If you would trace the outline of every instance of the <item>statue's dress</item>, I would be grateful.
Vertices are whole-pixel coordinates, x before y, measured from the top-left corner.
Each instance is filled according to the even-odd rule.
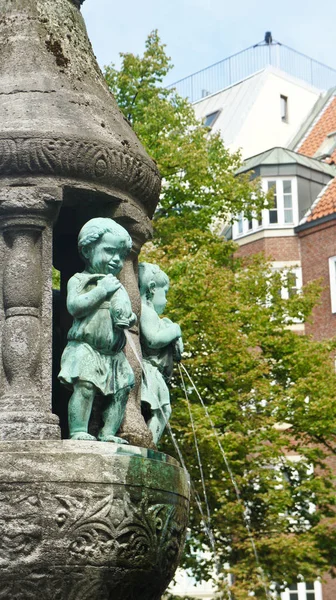
[[[82,318],[74,318],[73,324],[68,334],[68,342],[61,359],[61,370],[58,376],[61,382],[71,388],[79,381],[91,382],[104,396],[117,394],[120,390],[134,386],[134,375],[123,351],[126,341],[124,330],[115,324],[120,318],[121,307],[117,307],[116,296],[113,301],[104,301],[96,308]],[[71,279],[71,283],[76,283],[78,295],[87,293],[95,287],[102,276],[85,273],[76,273]],[[123,294],[128,296],[123,287],[120,293],[119,289],[112,297]]]
[[[167,384],[171,377],[173,370],[173,358],[174,348],[173,344],[166,345],[158,349],[153,350],[142,336],[141,341],[141,345],[143,357],[143,373],[141,389],[141,401],[149,404],[152,410],[160,409],[160,407],[170,405],[170,396]],[[172,324],[168,319],[160,319],[153,309],[152,321],[153,333]]]

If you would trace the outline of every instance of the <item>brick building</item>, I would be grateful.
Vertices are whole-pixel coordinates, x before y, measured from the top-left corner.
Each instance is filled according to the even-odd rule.
[[[295,287],[298,292],[302,285],[314,280],[320,280],[323,287],[320,304],[314,309],[313,321],[303,326],[305,332],[312,335],[316,340],[336,336],[336,90],[332,89],[320,99],[295,137],[290,148],[274,148],[247,160],[240,171],[245,172],[252,171],[254,177],[259,176],[265,191],[272,189],[274,193],[274,201],[271,208],[264,210],[258,218],[248,220],[242,214],[233,227],[232,237],[239,245],[238,255],[249,255],[261,251],[273,261],[275,267],[291,267],[296,278]]]
[[[293,270],[294,280],[292,291],[298,292],[303,284],[319,279],[323,287],[319,304],[315,307],[312,322],[298,325],[298,329],[320,340],[336,336],[336,90],[332,89],[318,100],[311,113],[298,131],[289,148],[275,148],[246,160],[241,172],[253,171],[253,177],[260,176],[265,191],[271,189],[275,192],[272,206],[254,219],[246,219],[242,213],[232,229],[232,236],[239,246],[238,254],[245,257],[260,251],[270,258],[275,268],[288,267]],[[327,575],[322,585],[318,581],[309,583],[299,582],[282,594],[282,600],[336,600],[336,580]],[[336,459],[332,457],[332,466],[336,473]]]

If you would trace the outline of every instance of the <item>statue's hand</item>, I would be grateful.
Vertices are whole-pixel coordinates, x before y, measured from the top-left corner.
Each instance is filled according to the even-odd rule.
[[[99,280],[97,286],[102,287],[105,291],[107,296],[114,293],[121,287],[121,283],[119,281],[114,275],[110,274],[108,274],[103,278]]]

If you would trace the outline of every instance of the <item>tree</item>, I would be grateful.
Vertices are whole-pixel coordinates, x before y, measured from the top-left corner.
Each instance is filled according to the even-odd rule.
[[[171,231],[171,222],[166,226],[168,217],[179,216],[173,223],[182,230],[194,227],[205,231],[214,218],[229,218],[245,209],[249,212],[260,207],[265,199],[260,191],[258,179],[253,184],[245,174],[238,178],[234,175],[241,163],[240,152],[230,153],[225,147],[219,134],[213,134],[196,119],[193,109],[189,102],[179,96],[176,92],[163,86],[163,80],[172,66],[165,52],[165,47],[160,41],[157,31],[153,31],[148,37],[143,57],[121,53],[122,65],[119,71],[112,65],[105,68],[106,80],[120,107],[148,152],[157,163],[163,179],[163,185],[160,204],[156,216],[156,240]]]
[[[200,578],[214,577],[214,561],[219,570],[218,584],[225,591],[225,566],[228,562],[236,581],[232,589],[237,600],[247,598],[253,590],[255,597],[266,598],[271,584],[276,589],[297,579],[298,574],[310,581],[336,563],[336,543],[332,474],[325,459],[335,451],[336,383],[331,357],[336,345],[332,342],[316,342],[292,331],[292,324],[309,318],[318,294],[318,284],[309,285],[303,293],[284,300],[281,291],[286,284],[281,273],[274,273],[262,256],[243,261],[234,256],[234,244],[224,241],[209,230],[216,216],[226,217],[241,210],[254,211],[264,201],[256,184],[252,187],[247,179],[235,179],[234,173],[239,164],[239,155],[227,152],[218,136],[211,135],[195,118],[189,103],[162,86],[162,80],[171,65],[156,32],[148,37],[144,56],[122,55],[122,66],[119,72],[112,66],[106,69],[107,80],[121,107],[149,152],[157,161],[164,177],[163,193],[155,222],[155,239],[143,250],[143,259],[160,264],[170,277],[169,316],[181,323],[185,341],[184,364],[191,378],[182,370],[189,403],[177,373],[173,382],[172,395],[173,412],[172,426],[200,500],[202,516],[195,501],[191,509],[191,533],[183,562]],[[206,503],[202,496],[202,476],[204,476],[211,519],[209,523]],[[174,454],[174,448],[167,434],[160,449]],[[196,432],[202,467],[198,464],[193,428]],[[206,414],[191,379],[205,403]],[[211,533],[216,544],[211,545]]]

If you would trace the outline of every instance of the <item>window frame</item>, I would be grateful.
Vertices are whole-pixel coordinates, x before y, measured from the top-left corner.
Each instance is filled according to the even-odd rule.
[[[221,109],[216,109],[218,110],[214,110],[206,115],[205,115],[203,119],[203,123],[204,127],[209,128],[207,129],[212,129],[222,111]],[[211,121],[209,125],[206,125],[206,120],[210,117],[214,117],[212,121]]]
[[[263,188],[266,193],[269,189],[269,183],[275,182],[276,186],[277,214],[278,219],[277,223],[270,223],[270,209],[265,209],[266,217],[267,218],[266,223],[266,228],[288,228],[293,228],[299,223],[298,210],[298,204],[297,181],[297,177],[271,177],[263,178]],[[285,208],[285,196],[290,195],[284,191],[284,182],[291,182],[291,194],[293,221],[289,223],[285,223],[285,212],[290,209]]]
[[[280,94],[280,111],[281,121],[285,123],[288,123],[288,96],[283,95],[285,94]],[[284,106],[284,111],[283,109]]]
[[[333,257],[329,257],[328,261],[329,265],[329,277],[330,293],[331,309],[331,313],[334,314],[336,313],[336,256],[331,256]]]
[[[286,588],[286,589],[281,595],[281,600],[291,600],[291,592],[293,593],[297,592],[298,596],[298,600],[307,600],[308,594],[314,593],[314,600],[323,600],[322,591],[322,586],[320,581],[317,580],[313,582],[308,582],[314,584],[314,590],[309,589],[307,590],[305,582],[297,582],[297,590],[293,589]]]
[[[297,181],[296,176],[286,177],[276,176],[272,177],[262,177],[262,188],[264,192],[268,191],[269,183],[275,182],[276,187],[277,209],[277,223],[270,223],[270,209],[264,208],[259,215],[255,215],[252,219],[252,228],[249,228],[249,219],[241,212],[233,225],[233,240],[239,239],[265,229],[292,229],[299,223],[298,204]],[[293,218],[293,223],[285,223],[285,210],[289,210],[284,208],[284,201],[283,182],[291,181],[291,191]]]

